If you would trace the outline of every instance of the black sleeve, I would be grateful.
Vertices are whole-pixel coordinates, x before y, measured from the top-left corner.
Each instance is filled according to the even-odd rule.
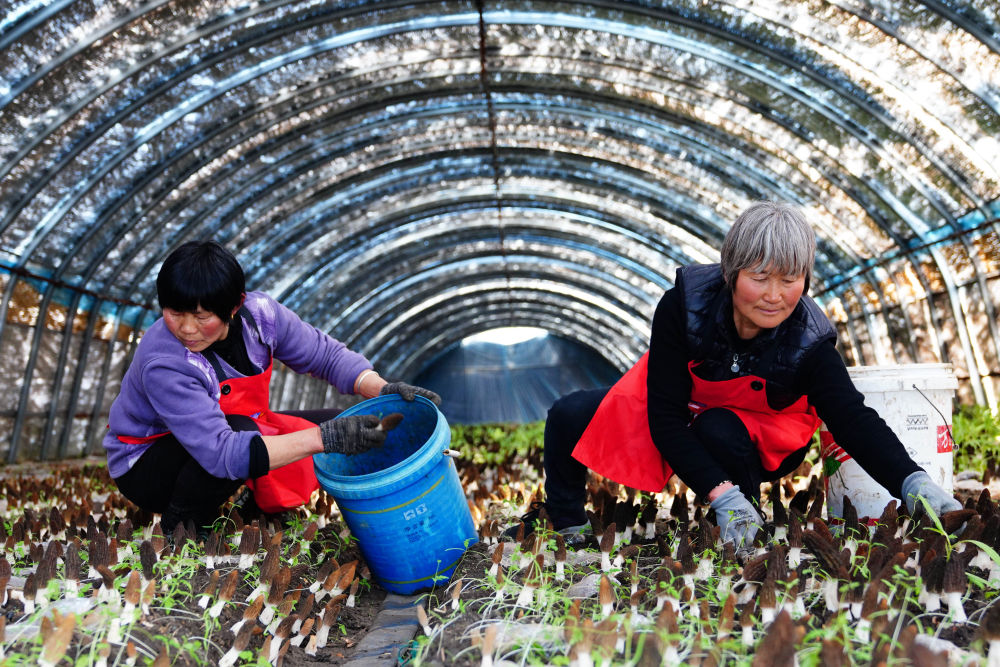
[[[654,444],[679,478],[699,496],[703,496],[728,478],[724,470],[705,450],[688,425],[691,418],[689,403],[692,390],[692,383],[687,366],[690,358],[686,338],[684,313],[680,289],[674,288],[667,291],[661,299],[654,314],[649,350],[647,387],[648,391],[647,408],[650,432]]]
[[[261,436],[258,434],[251,439],[250,444],[249,469],[248,477],[254,479],[266,475],[270,469],[269,455],[265,444]]]
[[[898,499],[902,496],[902,482],[909,474],[923,469],[913,461],[896,435],[875,410],[864,404],[864,396],[855,388],[843,361],[832,340],[820,345],[806,357],[798,375],[801,392],[807,395],[810,404],[816,408],[818,416],[823,420],[834,439],[868,474]]]

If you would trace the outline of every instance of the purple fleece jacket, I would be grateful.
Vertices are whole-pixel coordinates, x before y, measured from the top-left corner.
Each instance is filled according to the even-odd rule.
[[[148,329],[140,341],[134,358],[123,379],[120,393],[110,408],[109,428],[103,442],[107,455],[109,473],[114,479],[124,474],[153,443],[134,445],[124,443],[116,436],[144,437],[170,431],[201,465],[214,476],[232,479],[246,479],[249,469],[250,440],[259,433],[253,431],[233,432],[219,406],[220,390],[219,381],[209,362],[202,354],[189,351],[168,331],[161,317]],[[272,356],[299,373],[307,373],[327,381],[343,394],[352,394],[358,374],[373,367],[366,358],[301,320],[291,311],[264,293],[249,291],[244,304],[256,321],[259,331],[249,325],[241,328],[249,357],[257,367],[266,368]],[[226,373],[231,377],[245,377],[222,361]]]

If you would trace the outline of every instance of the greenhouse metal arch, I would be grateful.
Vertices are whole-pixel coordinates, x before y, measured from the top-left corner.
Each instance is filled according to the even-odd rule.
[[[811,292],[835,323],[848,364],[952,363],[963,400],[996,406],[1000,378],[998,192],[1000,185],[1000,26],[995,2],[866,3],[845,1],[393,2],[228,1],[12,2],[0,17],[0,362],[5,390],[0,415],[6,461],[96,453],[116,389],[140,335],[158,317],[153,280],[162,258],[184,240],[215,238],[237,253],[253,289],[266,290],[315,325],[371,358],[384,376],[410,377],[466,336],[501,325],[538,326],[591,349],[623,371],[645,350],[653,308],[679,265],[715,261],[727,227],[746,204],[761,198],[792,201],[804,209],[818,236],[817,264]],[[280,372],[274,390],[282,407],[311,407],[329,400],[332,390],[308,378]]]

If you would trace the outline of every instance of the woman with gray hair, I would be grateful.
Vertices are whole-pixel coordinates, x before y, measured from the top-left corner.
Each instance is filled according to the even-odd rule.
[[[673,473],[714,509],[723,540],[748,547],[760,525],[760,483],[788,475],[801,464],[821,419],[839,444],[878,482],[914,511],[921,495],[936,513],[962,507],[912,460],[898,438],[876,412],[865,405],[835,347],[836,331],[818,306],[806,295],[815,255],[815,236],[799,209],[785,203],[757,202],[748,207],[736,220],[723,242],[720,264],[686,266],[678,270],[675,285],[664,294],[654,314],[649,351],[614,387],[576,392],[559,399],[549,411],[545,433],[544,458],[546,502],[534,504],[522,519],[530,533],[543,509],[555,528],[570,538],[586,531],[585,488],[588,468],[632,488],[658,493]]]

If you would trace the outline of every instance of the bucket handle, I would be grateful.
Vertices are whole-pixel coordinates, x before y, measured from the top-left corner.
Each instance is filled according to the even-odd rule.
[[[931,406],[940,417],[946,429],[950,442],[955,443],[954,438],[951,430],[951,426],[943,414],[937,407],[916,384],[911,384],[912,388],[916,390]]]
[[[447,448],[443,450],[443,454],[445,457],[456,458],[460,457],[460,452],[453,449]]]

